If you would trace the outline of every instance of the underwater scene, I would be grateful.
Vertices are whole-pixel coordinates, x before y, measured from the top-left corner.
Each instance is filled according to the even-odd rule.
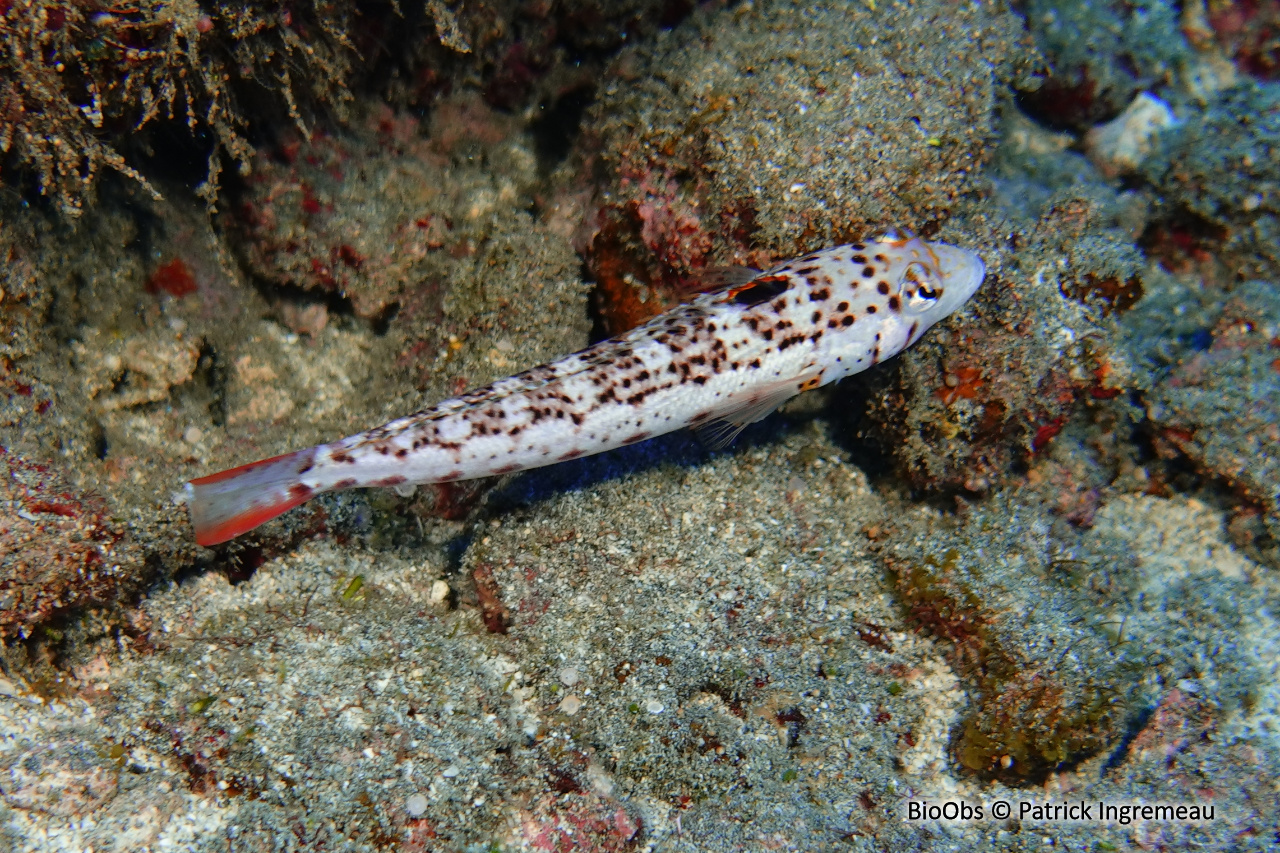
[[[0,851],[1113,851],[1280,850],[1280,0],[392,0],[0,0]]]

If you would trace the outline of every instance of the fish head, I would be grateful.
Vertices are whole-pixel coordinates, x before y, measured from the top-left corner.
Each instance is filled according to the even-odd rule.
[[[859,252],[851,257],[855,271],[853,297],[849,302],[850,316],[841,318],[838,336],[832,345],[840,349],[836,361],[843,366],[835,375],[848,375],[890,358],[918,341],[930,327],[960,308],[980,286],[985,273],[983,261],[973,252],[946,244],[929,242],[913,236],[905,239],[890,234],[870,243],[851,246]]]
[[[985,276],[985,265],[979,256],[968,250],[942,243],[932,243],[916,237],[906,240],[888,241],[892,251],[888,253],[889,262],[886,277],[897,297],[903,322],[909,326],[916,325],[918,331],[910,337],[916,339],[933,324],[955,312],[977,291]]]

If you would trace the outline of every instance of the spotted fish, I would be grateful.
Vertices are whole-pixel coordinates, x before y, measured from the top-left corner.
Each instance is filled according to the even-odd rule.
[[[984,265],[977,255],[954,246],[889,235],[874,241],[834,247],[797,258],[765,272],[738,270],[710,290],[622,335],[359,434],[196,479],[186,484],[187,506],[198,544],[213,545],[241,534],[323,492],[349,488],[449,482],[528,469],[605,451],[689,426],[702,428],[716,444],[727,444],[747,424],[758,421],[794,395],[866,369],[912,345],[934,324],[963,305],[983,281]]]

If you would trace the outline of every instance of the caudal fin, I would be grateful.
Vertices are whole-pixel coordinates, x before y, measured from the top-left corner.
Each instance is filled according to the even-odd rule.
[[[188,510],[197,543],[203,546],[218,544],[246,532],[310,499],[316,492],[301,481],[301,475],[311,468],[315,447],[254,462],[190,481],[186,485]]]

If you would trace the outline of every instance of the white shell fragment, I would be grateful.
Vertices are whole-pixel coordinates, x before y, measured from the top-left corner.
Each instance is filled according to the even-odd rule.
[[[1108,177],[1112,178],[1135,171],[1152,151],[1160,131],[1179,123],[1172,110],[1164,101],[1143,91],[1119,116],[1109,122],[1096,126],[1086,134],[1084,142],[1089,158]]]

